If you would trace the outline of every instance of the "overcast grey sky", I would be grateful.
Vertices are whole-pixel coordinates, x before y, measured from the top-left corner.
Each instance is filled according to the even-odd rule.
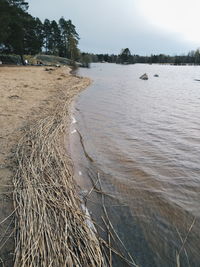
[[[66,19],[71,19],[77,30],[80,36],[79,48],[83,51],[87,52],[102,53],[119,53],[121,49],[127,47],[131,50],[132,54],[149,55],[153,53],[178,54],[186,53],[190,50],[195,49],[200,46],[200,34],[198,28],[200,23],[198,13],[200,9],[200,0],[108,0],[33,0],[29,2],[29,13],[40,18],[43,22],[45,18],[58,20],[62,15]]]

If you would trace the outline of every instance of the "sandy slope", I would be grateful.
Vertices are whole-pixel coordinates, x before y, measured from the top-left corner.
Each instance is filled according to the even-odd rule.
[[[14,220],[12,215],[6,220],[4,219],[13,212],[12,190],[12,179],[15,172],[15,167],[14,163],[15,157],[15,148],[22,134],[23,127],[54,112],[56,106],[59,105],[59,98],[62,98],[63,92],[66,97],[71,98],[79,92],[89,84],[89,80],[85,78],[80,78],[72,76],[69,73],[70,69],[66,67],[58,68],[46,71],[44,67],[0,67],[0,260],[3,259],[5,266],[12,266],[13,251],[14,245],[14,236],[13,232],[14,226]]]

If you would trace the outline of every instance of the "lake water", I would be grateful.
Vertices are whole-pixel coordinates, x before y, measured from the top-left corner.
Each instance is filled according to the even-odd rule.
[[[87,196],[87,204],[94,220],[105,229],[110,222],[123,243],[121,244],[115,234],[115,241],[110,238],[113,246],[130,260],[131,256],[139,266],[177,266],[177,255],[179,255],[181,266],[200,266],[200,82],[194,80],[200,78],[200,66],[192,66],[147,65],[139,64],[131,65],[103,64],[95,64],[89,69],[80,69],[78,75],[90,77],[93,81],[90,87],[80,94],[75,105],[74,116],[77,122],[71,126],[78,130],[73,136],[72,148],[76,179],[82,188],[82,194]],[[113,254],[113,266],[130,266]],[[150,80],[145,81],[138,79],[145,71],[148,75]],[[105,192],[103,196],[94,190],[89,190],[94,187]],[[101,235],[105,238],[110,237],[98,226]],[[160,77],[153,77],[156,73]],[[101,209],[103,202],[105,209]]]

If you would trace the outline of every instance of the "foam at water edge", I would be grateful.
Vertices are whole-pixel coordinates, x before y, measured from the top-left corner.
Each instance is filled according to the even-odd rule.
[[[72,116],[72,124],[75,124],[77,122],[75,118]]]

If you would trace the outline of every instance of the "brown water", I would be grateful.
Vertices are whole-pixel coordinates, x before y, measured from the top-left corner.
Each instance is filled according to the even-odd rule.
[[[193,79],[200,79],[200,66],[135,65],[125,66],[110,64],[93,64],[91,69],[81,69],[78,74],[93,78],[93,84],[81,94],[76,103],[74,115],[77,122],[72,126],[80,131],[81,139],[78,133],[73,134],[75,142],[72,143],[77,178],[84,189],[89,190],[91,186],[90,179],[96,180],[99,173],[102,184],[103,190],[113,197],[105,197],[105,204],[111,221],[124,244],[139,266],[176,266],[176,254],[180,252],[180,260],[181,266],[200,266],[200,126],[200,82]],[[94,219],[103,226],[102,218],[101,201],[99,196],[92,191],[88,205]],[[114,266],[128,266],[115,256],[113,262]],[[145,81],[138,79],[145,71],[149,76],[149,80]],[[160,77],[153,77],[156,73]]]

